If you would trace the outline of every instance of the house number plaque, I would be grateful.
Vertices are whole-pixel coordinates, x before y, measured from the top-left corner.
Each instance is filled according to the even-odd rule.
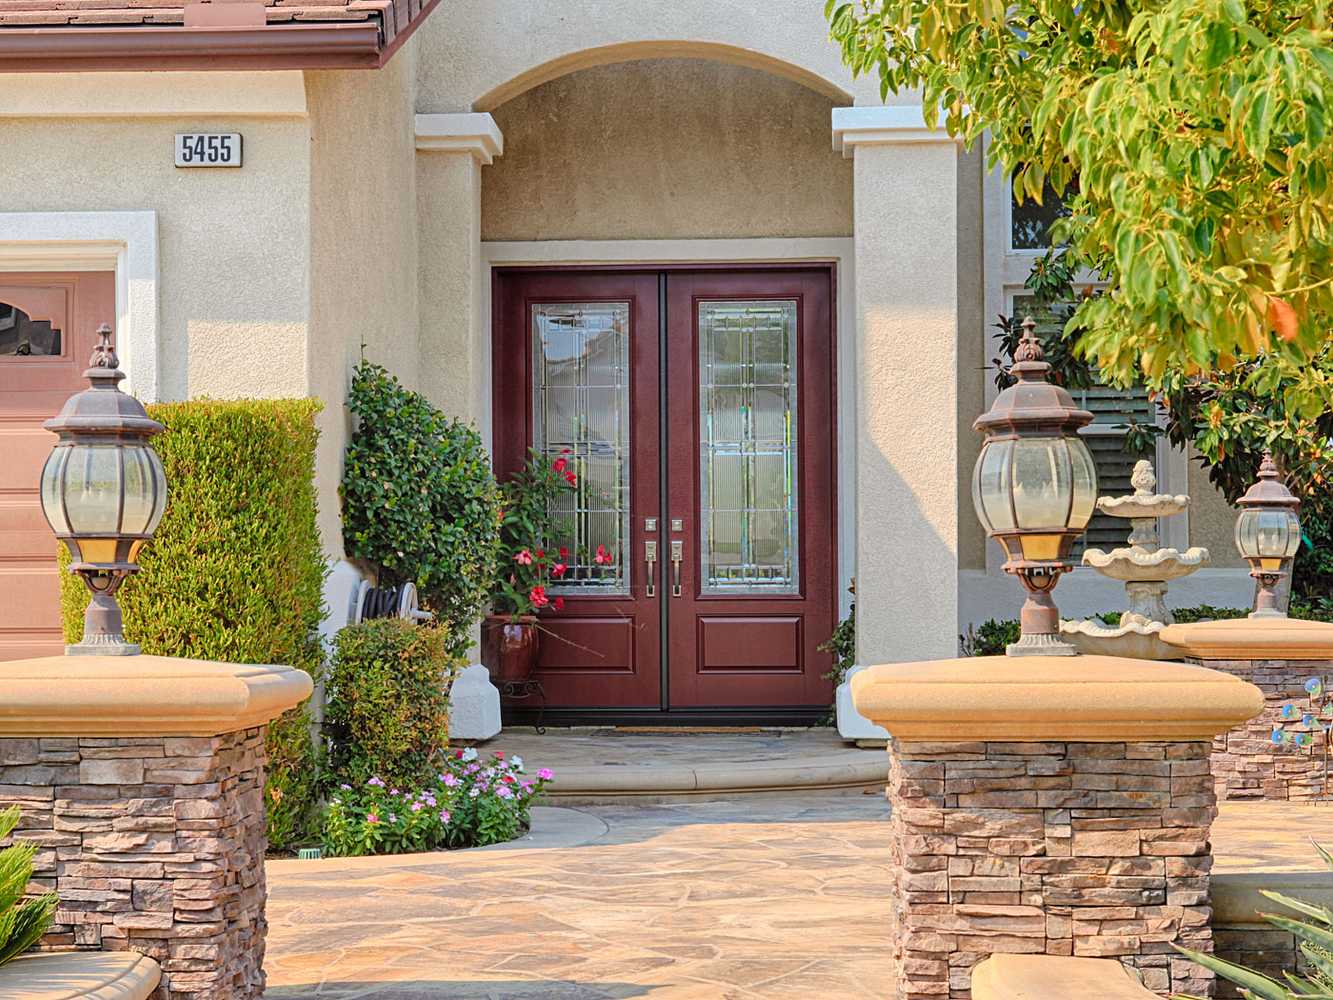
[[[238,133],[177,133],[175,139],[175,167],[240,167],[242,163],[242,136]]]

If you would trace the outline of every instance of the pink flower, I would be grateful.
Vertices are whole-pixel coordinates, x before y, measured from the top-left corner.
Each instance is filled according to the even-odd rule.
[[[367,823],[371,825],[378,825],[380,822],[380,818],[376,812],[372,812],[367,815]]]
[[[562,577],[568,568],[566,563],[562,562],[557,562],[552,565],[551,571],[553,577],[558,578]]]
[[[552,607],[557,611],[563,611],[565,604],[564,598],[557,596],[552,603]]]
[[[502,799],[508,799],[512,798],[512,792],[506,785],[500,785],[495,790],[495,794]]]
[[[565,471],[564,477],[568,484],[573,485],[577,484],[577,476],[571,471]]]
[[[604,564],[608,565],[612,562],[612,558],[605,545],[599,544],[595,552],[594,561],[600,565]]]
[[[543,586],[538,585],[533,587],[530,591],[529,598],[534,607],[540,608],[547,606],[550,602]]]
[[[446,774],[443,778],[443,783],[445,786],[450,788],[457,787],[460,783],[459,779],[454,774]]]
[[[441,822],[447,825],[451,819],[451,813],[447,810],[441,810],[439,815]]]
[[[537,776],[541,781],[548,781],[554,778],[553,771],[547,768],[543,768],[538,771]]]
[[[514,560],[521,565],[530,565],[533,561],[532,555],[527,549],[523,549],[519,553],[515,555]]]
[[[494,758],[498,760],[503,760],[506,754],[502,751],[498,750],[493,753]]]

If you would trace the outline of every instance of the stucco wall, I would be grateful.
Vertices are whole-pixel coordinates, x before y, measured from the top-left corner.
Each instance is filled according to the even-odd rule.
[[[851,235],[851,163],[832,150],[830,135],[831,98],[760,70],[707,61],[674,59],[638,61],[579,71],[534,88],[493,110],[505,140],[505,154],[483,171],[483,240],[602,239]]]
[[[309,274],[308,125],[303,116],[168,115],[150,118],[0,117],[0,145],[4,159],[0,206],[3,211],[70,211],[156,210],[159,229],[159,396],[166,400],[197,396],[300,396],[306,394],[306,342]],[[179,131],[241,132],[244,137],[244,166],[240,169],[179,169],[174,166],[174,136]],[[6,77],[5,87],[41,87],[44,77]],[[170,88],[169,74],[157,86]]]
[[[847,103],[879,103],[877,82],[869,77],[853,81],[829,35],[821,4],[803,0],[732,0],[726,3],[692,0],[646,5],[635,0],[458,0],[422,25],[418,112],[489,111],[526,89],[578,69],[631,59],[690,56],[763,67],[805,83]]]
[[[1197,455],[1191,452],[1188,487],[1192,502],[1189,518],[1190,544],[1206,547],[1209,551],[1212,566],[1242,568],[1246,566],[1236,550],[1234,534],[1237,510],[1227,503],[1224,496],[1215,490],[1209,481],[1207,470],[1200,465]]]
[[[316,474],[320,503],[320,528],[327,552],[338,557],[343,552],[337,491],[350,424],[344,403],[352,369],[362,356],[391,370],[408,388],[418,388],[416,192],[413,110],[417,44],[412,40],[379,72],[336,71],[312,72],[306,75],[311,131],[311,347],[308,367],[310,392],[324,400]]]
[[[984,309],[983,204],[984,157],[979,147],[970,152],[960,150],[957,177],[958,258],[958,430],[958,557],[960,569],[984,569],[986,536],[974,510],[971,495],[971,475],[984,437],[972,429],[973,421],[986,410],[986,386],[991,376],[986,357],[988,319]]]

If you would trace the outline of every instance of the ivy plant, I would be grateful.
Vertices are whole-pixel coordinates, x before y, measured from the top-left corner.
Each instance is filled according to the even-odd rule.
[[[1017,0],[827,0],[826,15],[847,64],[857,73],[877,73],[884,94],[919,88],[927,119],[970,145],[989,133],[987,164],[1012,176],[1016,196],[1041,202],[1048,191],[1064,198],[1069,213],[1052,227],[1053,240],[1065,244],[1068,266],[1105,280],[1108,293],[1081,300],[1071,322],[1081,350],[1108,380],[1161,386],[1169,371],[1190,375],[1232,369],[1245,358],[1272,367],[1292,414],[1311,419],[1333,404],[1333,378],[1310,360],[1322,351],[1333,314],[1333,149],[1328,104],[1333,88],[1333,41],[1327,0]]]
[[[356,420],[341,483],[344,537],[349,554],[378,568],[381,586],[414,581],[424,603],[447,629],[449,655],[463,655],[470,644],[470,627],[482,616],[494,575],[500,516],[499,495],[489,456],[475,427],[444,415],[419,393],[407,389],[383,367],[363,360],[354,370],[348,405]]]

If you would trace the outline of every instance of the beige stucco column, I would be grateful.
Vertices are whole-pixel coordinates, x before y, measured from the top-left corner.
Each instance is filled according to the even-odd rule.
[[[857,663],[864,664],[955,655],[958,623],[957,370],[958,360],[956,143],[944,133],[926,129],[920,107],[852,107],[833,110],[834,145],[854,160],[856,403],[856,493]]]
[[[451,415],[475,420],[489,441],[490,413],[488,307],[487,278],[480,251],[481,195],[481,168],[503,151],[503,138],[491,115],[483,113],[417,114],[416,129],[419,251],[419,323],[420,388],[430,401]]]

